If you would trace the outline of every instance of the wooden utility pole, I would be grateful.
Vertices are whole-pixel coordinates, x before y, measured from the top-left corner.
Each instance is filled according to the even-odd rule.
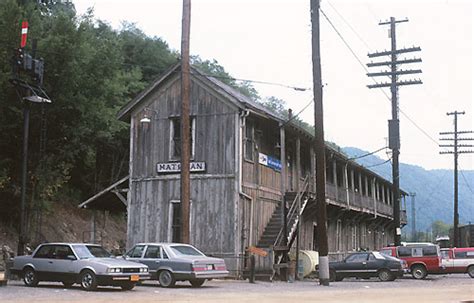
[[[397,70],[401,64],[421,62],[420,58],[398,60],[398,55],[410,52],[419,51],[422,49],[417,47],[397,49],[396,44],[396,32],[395,28],[397,23],[408,22],[408,19],[398,20],[391,16],[390,21],[384,22],[380,22],[379,25],[390,25],[391,50],[387,51],[368,54],[369,58],[385,56],[390,56],[390,61],[371,63],[367,64],[368,67],[383,66],[389,66],[391,70],[373,73],[367,73],[367,76],[372,77],[381,76],[386,77],[390,77],[391,83],[379,83],[367,86],[371,88],[390,87],[391,92],[392,114],[392,118],[389,122],[389,147],[392,151],[392,175],[394,202],[393,207],[393,215],[395,228],[394,231],[394,242],[396,246],[401,245],[400,210],[400,196],[399,173],[400,135],[398,97],[398,87],[402,85],[407,85],[422,84],[421,80],[416,80],[398,81],[400,75],[414,74],[421,73],[421,70]]]
[[[314,120],[315,136],[314,145],[316,161],[316,193],[317,213],[316,217],[317,223],[317,232],[319,259],[319,280],[321,285],[329,286],[329,271],[328,248],[327,225],[326,202],[326,197],[325,188],[326,184],[325,175],[325,167],[326,163],[325,156],[325,151],[323,113],[322,90],[321,68],[320,47],[320,37],[319,18],[320,0],[311,0],[312,45],[313,81],[314,103]]]
[[[190,0],[183,0],[182,32],[181,53],[181,95],[182,99],[181,116],[181,190],[181,204],[182,208],[181,233],[181,242],[186,243],[190,243],[190,165],[191,148],[190,143],[190,64],[189,60],[190,50],[190,25],[191,5]]]
[[[441,141],[451,140],[455,142],[453,144],[443,145],[438,145],[441,147],[446,147],[450,148],[453,147],[455,151],[441,151],[440,154],[454,154],[454,218],[453,237],[453,241],[452,243],[454,247],[458,247],[460,243],[459,242],[459,231],[458,227],[459,223],[458,202],[458,155],[461,153],[474,153],[474,150],[460,150],[458,148],[473,147],[474,145],[470,144],[459,144],[458,141],[470,141],[474,140],[473,138],[461,138],[457,137],[461,134],[473,133],[473,131],[458,131],[458,127],[457,125],[458,119],[458,115],[462,115],[466,113],[464,112],[453,111],[455,112],[448,112],[447,115],[449,116],[454,115],[454,132],[440,132],[440,135],[453,135],[453,138],[440,138]]]

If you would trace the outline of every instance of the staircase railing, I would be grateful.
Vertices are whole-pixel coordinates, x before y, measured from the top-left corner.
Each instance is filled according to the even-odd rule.
[[[303,203],[303,206],[298,203],[307,191],[309,184],[309,175],[306,175],[301,188],[295,197],[287,213],[286,219],[287,225],[287,231],[289,231],[289,235],[283,235],[284,228],[281,228],[273,245],[277,247],[283,238],[283,236],[288,237],[290,240],[294,234],[296,230],[296,226],[301,215],[307,202],[307,198]],[[296,213],[296,217],[293,223],[291,219],[295,216]],[[285,203],[286,205],[286,200]]]

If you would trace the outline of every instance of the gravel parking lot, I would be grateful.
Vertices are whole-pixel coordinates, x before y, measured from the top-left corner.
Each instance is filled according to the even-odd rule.
[[[381,282],[376,279],[370,280],[347,279],[342,282],[334,282],[328,287],[319,286],[317,281],[306,280],[301,282],[288,283],[282,282],[258,282],[252,285],[246,281],[224,280],[207,281],[202,288],[191,288],[188,283],[178,283],[176,288],[169,289],[160,288],[157,283],[152,281],[136,287],[131,291],[123,291],[119,288],[104,287],[92,292],[84,292],[77,286],[67,289],[59,283],[42,283],[36,288],[25,287],[21,281],[9,281],[8,286],[0,288],[0,302],[93,302],[128,302],[132,303],[157,302],[268,302],[394,302],[474,302],[474,280],[467,275],[450,275],[448,276],[429,276],[426,280],[420,281],[409,278],[399,279],[393,282]]]

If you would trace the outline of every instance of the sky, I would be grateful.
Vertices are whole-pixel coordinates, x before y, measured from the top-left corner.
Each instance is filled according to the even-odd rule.
[[[320,19],[325,139],[342,147],[351,146],[370,151],[375,151],[387,145],[388,121],[391,117],[390,91],[386,89],[367,89],[374,81],[367,77],[365,64],[371,61],[366,54],[390,49],[389,26],[378,24],[391,18],[410,20],[396,25],[397,48],[420,46],[422,51],[406,54],[406,58],[421,57],[422,63],[405,65],[403,69],[422,69],[423,73],[401,79],[421,78],[423,85],[400,86],[399,95],[401,139],[400,161],[430,169],[453,169],[453,155],[439,155],[439,132],[454,131],[453,116],[447,116],[446,112],[465,111],[458,119],[458,130],[474,130],[473,72],[473,21],[474,7],[470,0],[321,0],[321,8],[329,21],[321,14]],[[313,100],[313,90],[297,91],[286,86],[312,88],[310,0],[191,0],[191,30],[190,53],[205,59],[215,59],[235,78],[283,84],[283,86],[254,84],[261,97],[275,96],[286,101],[287,107],[297,113]],[[106,21],[118,30],[122,21],[134,23],[148,35],[163,38],[172,49],[180,51],[182,0],[73,0],[79,15],[93,6],[96,18]],[[460,154],[459,169],[474,170],[474,154]],[[308,123],[313,124],[313,106],[308,106],[299,116]],[[376,154],[385,160],[391,157],[385,150]],[[370,72],[379,71],[371,67]],[[474,134],[463,136],[473,138]],[[384,82],[389,79],[377,79]]]

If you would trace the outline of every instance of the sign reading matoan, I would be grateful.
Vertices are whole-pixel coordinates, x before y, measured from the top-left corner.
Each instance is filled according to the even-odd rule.
[[[158,163],[157,166],[157,172],[160,173],[177,173],[181,171],[181,163],[177,162],[169,162],[167,163]],[[206,170],[206,163],[204,162],[190,162],[190,172],[205,172]]]

